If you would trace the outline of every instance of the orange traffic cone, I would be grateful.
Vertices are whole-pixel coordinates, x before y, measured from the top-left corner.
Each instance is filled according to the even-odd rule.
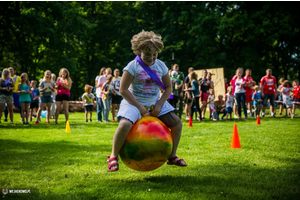
[[[256,125],[260,125],[260,118],[258,114],[257,119]]]
[[[69,121],[67,121],[66,126],[66,131],[64,132],[71,132],[70,125],[69,126]]]
[[[238,134],[237,126],[238,125],[234,124],[233,134],[232,136],[231,147],[230,147],[231,149],[236,148],[241,148],[241,147]]]
[[[192,116],[191,118],[190,116],[189,121],[188,127],[192,127]]]

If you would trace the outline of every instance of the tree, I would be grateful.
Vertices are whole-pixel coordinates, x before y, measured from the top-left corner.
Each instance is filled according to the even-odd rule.
[[[299,51],[300,45],[299,28],[300,15],[294,2],[188,2],[184,1],[178,2],[139,2],[0,2],[0,68],[8,67],[11,63],[18,63],[18,73],[27,72],[30,79],[42,79],[43,72],[48,69],[58,75],[59,69],[65,67],[70,71],[73,82],[71,93],[71,98],[76,99],[80,97],[85,84],[94,85],[95,78],[99,73],[101,67],[120,68],[120,72],[134,57],[131,47],[130,41],[133,35],[143,30],[150,30],[162,35],[165,47],[158,57],[170,68],[173,63],[171,59],[174,52],[176,61],[180,66],[180,70],[186,73],[189,66],[197,69],[221,67],[225,68],[225,77],[231,77],[235,71],[239,67],[252,69],[254,79],[258,80],[264,75],[267,68],[271,68],[275,76],[279,77],[283,76],[290,79],[300,78]]]

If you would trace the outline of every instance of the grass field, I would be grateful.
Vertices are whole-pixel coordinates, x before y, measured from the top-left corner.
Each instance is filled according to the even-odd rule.
[[[62,114],[58,126],[45,124],[45,117],[39,125],[22,126],[18,114],[15,114],[15,124],[0,123],[0,149],[2,157],[0,164],[0,187],[12,190],[30,190],[32,194],[12,194],[0,195],[4,199],[129,199],[257,199],[300,199],[300,116],[293,119],[287,118],[274,118],[266,117],[261,120],[261,125],[257,125],[254,117],[247,121],[223,121],[215,122],[208,120],[201,122],[193,122],[193,127],[189,127],[187,122],[183,123],[182,139],[178,151],[178,156],[185,159],[188,164],[186,168],[164,165],[155,171],[147,172],[139,172],[129,169],[120,161],[120,171],[108,174],[106,156],[110,154],[113,134],[117,127],[117,122],[105,124],[96,122],[96,116],[94,112],[93,123],[85,123],[84,113],[71,113],[70,118],[71,133],[66,133]],[[242,149],[230,149],[232,133],[234,124],[237,124]]]

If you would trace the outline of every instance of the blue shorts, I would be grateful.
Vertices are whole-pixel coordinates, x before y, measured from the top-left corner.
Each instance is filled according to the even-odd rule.
[[[275,101],[274,103],[275,98],[274,94],[264,94],[263,102],[263,106],[267,106],[268,104],[268,99],[270,99],[270,104],[271,106],[275,106]]]
[[[296,102],[300,102],[300,99],[295,99],[292,101]]]
[[[227,107],[225,110],[226,113],[231,114],[232,112],[232,107]]]
[[[41,96],[41,103],[53,103],[53,100],[51,96]]]

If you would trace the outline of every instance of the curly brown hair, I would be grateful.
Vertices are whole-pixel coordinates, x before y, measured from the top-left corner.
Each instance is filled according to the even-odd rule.
[[[158,51],[156,52],[161,52],[161,51],[164,47],[162,40],[162,38],[160,35],[156,34],[152,31],[146,31],[142,30],[141,32],[133,36],[131,40],[132,48],[133,52],[137,55],[141,55],[141,51],[146,48],[150,48],[153,47]]]

